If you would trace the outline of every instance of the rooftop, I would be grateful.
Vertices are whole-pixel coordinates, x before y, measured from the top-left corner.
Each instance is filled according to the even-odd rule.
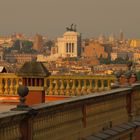
[[[4,112],[8,111],[12,108],[15,108],[16,106],[17,105],[7,104],[0,104],[0,112]]]
[[[28,62],[24,63],[24,64],[21,68],[17,73],[17,75],[25,77],[31,76],[40,77],[45,77],[50,75],[49,71],[46,69],[44,65],[40,62],[30,61],[32,62]]]

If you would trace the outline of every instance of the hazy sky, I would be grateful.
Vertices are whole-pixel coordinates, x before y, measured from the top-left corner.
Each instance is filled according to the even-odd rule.
[[[52,37],[61,36],[65,30],[65,27],[70,25],[72,23],[76,23],[78,27],[78,31],[82,33],[84,37],[95,37],[101,34],[108,35],[112,33],[118,35],[121,28],[127,37],[131,37],[140,38],[140,0],[0,0],[0,35],[10,34],[16,32],[20,32],[26,35],[32,35],[38,33]]]

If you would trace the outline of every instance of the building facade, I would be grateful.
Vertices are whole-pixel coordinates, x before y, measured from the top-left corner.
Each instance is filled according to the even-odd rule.
[[[58,55],[61,57],[76,57],[80,56],[81,48],[81,35],[80,33],[73,30],[72,31],[68,31],[64,33],[63,37],[59,38],[57,38],[57,47]]]
[[[132,41],[131,39],[130,46],[133,47],[140,47],[140,39],[133,39]]]
[[[96,42],[90,42],[89,45],[84,47],[84,50],[82,55],[85,57],[96,57],[99,58],[102,54],[102,57],[107,58],[108,55],[107,54],[104,49],[104,46]]]
[[[5,54],[4,58],[5,60],[6,61],[12,63],[21,63],[22,64],[29,61],[33,61],[32,60],[37,58],[37,55],[35,54],[24,54],[12,53],[8,53],[10,54]]]
[[[40,51],[43,47],[43,39],[41,35],[37,34],[36,33],[34,40],[33,49],[37,51]]]

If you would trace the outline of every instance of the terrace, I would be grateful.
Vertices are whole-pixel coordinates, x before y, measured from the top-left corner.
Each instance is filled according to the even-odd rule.
[[[16,74],[1,74],[1,85],[0,92],[1,97],[15,97],[19,98],[17,92],[17,88],[22,84],[29,88],[29,92],[27,96],[26,95],[26,100],[34,100],[40,97],[47,99],[45,100],[37,100],[38,103],[28,102],[24,102],[23,97],[24,99],[25,90],[18,91],[20,97],[20,102],[15,102],[19,105],[17,107],[13,106],[11,110],[4,112],[0,112],[0,139],[7,140],[66,140],[64,139],[73,140],[139,140],[140,138],[140,84],[132,82],[134,77],[125,78],[124,76],[120,77],[120,87],[115,89],[111,89],[111,83],[117,79],[113,76],[68,76],[50,76],[48,72],[48,76],[36,75],[30,75],[30,71],[27,73],[20,72]],[[53,97],[53,102],[50,102],[50,95],[52,99]],[[68,97],[67,99],[65,98],[62,101],[62,97]],[[59,101],[56,101],[56,97],[59,98]],[[121,84],[124,82],[123,86]],[[28,104],[29,106],[25,106]]]

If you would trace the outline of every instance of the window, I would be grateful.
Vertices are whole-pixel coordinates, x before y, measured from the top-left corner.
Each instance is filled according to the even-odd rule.
[[[74,52],[74,43],[72,43],[72,52]]]
[[[69,52],[71,52],[72,43],[69,43]]]
[[[70,44],[66,43],[66,51],[68,54],[68,49],[69,45]]]

